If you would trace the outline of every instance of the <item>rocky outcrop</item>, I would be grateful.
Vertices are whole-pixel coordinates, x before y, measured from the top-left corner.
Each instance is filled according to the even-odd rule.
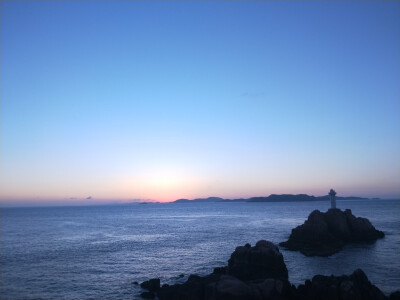
[[[395,292],[394,292],[390,295],[389,300],[400,300],[400,290],[399,290]]]
[[[215,268],[213,273],[203,277],[191,274],[184,284],[165,285],[160,288],[160,280],[156,278],[143,282],[140,286],[150,291],[140,294],[144,298],[152,299],[157,296],[159,300],[281,300],[318,300],[322,299],[333,300],[400,300],[400,291],[394,292],[387,298],[377,287],[370,283],[364,272],[358,268],[352,275],[328,276],[316,275],[311,280],[307,280],[296,288],[288,280],[288,272],[281,253],[277,247],[270,242],[261,240],[253,248],[248,244],[237,248],[232,254],[226,267]],[[335,235],[350,236],[354,233],[350,230],[350,234],[345,226],[335,226]],[[330,212],[328,219],[339,220],[342,216],[335,217],[336,212]],[[312,219],[321,217],[321,213],[313,213]],[[338,225],[343,224],[341,220]],[[331,221],[327,222],[332,225]]]
[[[288,279],[288,271],[284,262],[283,257],[277,246],[267,240],[259,240],[253,248],[248,244],[236,248],[228,261],[228,266],[226,270],[226,274],[234,276],[242,280],[250,280],[266,278],[279,278]]]
[[[231,275],[211,274],[204,277],[193,275],[190,276],[186,283],[182,284],[176,284],[171,286],[165,285],[158,291],[157,295],[160,300],[240,300],[319,300],[323,299],[330,300],[397,300],[400,296],[400,291],[396,291],[388,297],[383,294],[379,289],[370,282],[365,274],[361,269],[358,269],[350,275],[334,276],[328,276],[316,275],[311,280],[307,280],[296,288],[287,279],[280,279],[270,278],[258,280],[243,281]]]
[[[287,279],[279,279],[271,278],[247,281],[243,281],[231,275],[216,274],[212,274],[204,277],[196,276],[190,276],[188,280],[183,284],[176,284],[171,286],[163,285],[157,294],[160,300],[198,300],[202,299],[207,300],[243,300],[241,299],[256,300],[285,299],[289,300],[294,299],[294,294],[295,288],[291,285]]]
[[[281,253],[279,251],[278,247],[269,241],[261,240],[252,248],[248,243],[244,246],[237,247],[231,256],[226,267],[215,268],[212,274],[202,277],[195,275],[190,275],[188,279],[184,284],[164,285],[158,290],[157,295],[160,300],[191,299],[196,300],[200,299],[215,300],[222,299],[226,300],[233,299],[293,299],[293,289],[288,280],[288,272]]]
[[[317,300],[321,299],[338,300],[383,300],[387,298],[378,288],[370,283],[366,275],[361,269],[358,269],[349,276],[344,275],[342,276],[326,276],[318,275],[313,277],[311,281],[307,280],[304,285],[300,285],[297,289],[296,294],[298,300]]]
[[[159,278],[155,278],[147,281],[145,281],[140,284],[141,287],[146,289],[152,292],[155,292],[159,290],[160,288],[160,280]]]
[[[139,295],[144,299],[154,299],[156,295],[155,294],[154,292],[148,291],[149,292],[144,292]]]
[[[384,237],[384,232],[375,229],[368,219],[364,218],[356,217],[352,214],[351,210],[347,209],[344,212],[339,209],[329,209],[327,212],[323,213],[318,210],[314,210],[309,216],[305,223],[293,229],[288,241],[280,243],[280,245],[290,250],[299,251],[307,256],[329,256],[341,250],[346,243],[374,242],[376,239]]]

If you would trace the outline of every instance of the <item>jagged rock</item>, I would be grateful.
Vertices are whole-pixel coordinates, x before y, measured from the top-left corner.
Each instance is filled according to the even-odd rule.
[[[269,278],[259,282],[254,282],[249,284],[253,291],[253,299],[268,300],[290,300],[295,299],[295,287],[291,285],[289,281],[285,279],[277,279]]]
[[[228,262],[228,266],[215,268],[213,273],[203,277],[191,274],[185,283],[170,285],[165,284],[160,288],[159,279],[152,279],[141,284],[142,287],[150,287],[157,290],[158,300],[293,300],[385,300],[389,299],[377,287],[371,284],[363,271],[359,269],[349,276],[328,276],[316,275],[311,280],[307,280],[297,288],[288,281],[288,273],[282,255],[277,247],[270,242],[261,240],[253,248],[249,245],[236,248]],[[392,293],[389,300],[400,300],[400,291]],[[314,212],[311,221],[321,219],[321,212]],[[141,297],[155,297],[154,292],[142,293]],[[346,236],[346,228],[337,229]],[[339,219],[334,216],[335,212],[331,215],[334,220]],[[324,225],[330,227],[329,222]]]
[[[311,213],[305,223],[293,229],[288,241],[280,243],[280,245],[289,249],[299,251],[305,255],[310,256],[329,256],[341,250],[346,243],[372,242],[379,238],[384,237],[384,233],[378,230],[370,223],[368,219],[362,218],[356,218],[348,208],[344,212],[339,209],[330,209],[325,213],[315,210]]]
[[[372,242],[379,238],[383,238],[384,234],[382,231],[376,230],[374,226],[370,222],[368,219],[359,217],[357,218],[352,214],[350,209],[346,209],[345,214],[350,228],[352,232],[352,240],[355,242]]]
[[[160,288],[160,279],[158,278],[154,278],[143,282],[139,285],[143,288],[148,290],[152,292],[155,292],[159,290]]]
[[[220,275],[211,274],[207,276],[202,277],[195,275],[190,275],[188,279],[185,283],[181,284],[176,284],[168,286],[164,286],[164,284],[157,294],[160,300],[194,300],[205,299],[205,291],[207,286],[216,282],[220,277]]]
[[[288,281],[288,272],[282,256],[277,246],[270,242],[261,239],[253,248],[248,244],[236,248],[228,262],[228,266],[215,268],[213,273],[207,276],[202,277],[195,275],[190,275],[187,281],[183,284],[177,284],[170,286],[163,286],[158,293],[159,300],[192,299],[220,300],[251,299],[291,299],[284,295],[291,295],[292,291],[292,287]]]
[[[227,274],[227,268],[226,266],[224,267],[218,267],[214,268],[213,273],[214,274]]]
[[[166,287],[162,287],[158,293],[159,300],[202,300],[200,299],[209,300],[276,300],[280,299],[285,300],[289,300],[294,299],[294,289],[286,279],[276,279],[270,278],[262,280],[252,281],[243,281],[231,275],[213,275],[202,277],[196,276],[184,283]]]
[[[232,276],[226,275],[222,275],[218,280],[207,285],[205,292],[204,299],[211,300],[216,300],[223,299],[230,300],[253,299],[253,292],[250,286],[244,282]]]
[[[294,290],[287,279],[278,279],[268,278],[263,280],[251,281],[242,281],[233,276],[227,275],[222,275],[217,281],[207,285],[204,297],[205,300],[240,300],[244,299],[251,300],[289,300],[294,299]]]
[[[399,290],[395,292],[394,292],[390,295],[389,300],[400,300],[400,290]]]
[[[352,240],[352,234],[351,230],[347,221],[347,217],[349,216],[348,211],[352,217],[351,210],[346,210],[344,214],[340,209],[329,209],[323,216],[328,227],[329,232],[335,237],[336,237],[342,241],[346,242]]]
[[[344,275],[342,276],[329,276],[315,275],[311,281],[307,280],[304,285],[300,285],[297,290],[296,295],[298,300],[317,300],[321,299],[332,300],[383,300],[387,298],[378,288],[370,283],[366,275],[361,269],[358,269],[349,276]]]
[[[242,280],[248,280],[270,278],[281,278],[288,279],[288,271],[284,262],[282,254],[279,251],[278,247],[269,241],[259,240],[253,248],[248,244],[236,248],[228,261],[228,267],[226,271],[227,274],[234,276]]]

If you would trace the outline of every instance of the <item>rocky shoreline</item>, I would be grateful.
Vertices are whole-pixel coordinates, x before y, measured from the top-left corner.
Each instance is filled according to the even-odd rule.
[[[351,275],[333,276],[327,276],[317,275],[297,287],[291,284],[288,279],[288,271],[282,255],[277,246],[267,240],[259,240],[253,248],[250,244],[237,247],[231,255],[227,266],[215,268],[213,273],[202,277],[195,275],[190,275],[186,283],[170,285],[165,284],[160,287],[160,279],[156,278],[143,282],[140,287],[149,290],[141,294],[142,298],[165,300],[270,300],[373,300],[400,300],[400,291],[394,292],[388,297],[369,281],[364,272],[360,269],[355,270]],[[297,250],[308,256],[329,256],[341,250],[346,243],[370,243],[384,237],[384,232],[375,229],[368,219],[355,217],[349,209],[343,210],[332,208],[325,213],[315,210],[309,215],[305,223],[293,229],[288,240],[279,244],[290,250]]]
[[[315,210],[309,215],[307,220],[301,225],[293,229],[288,240],[279,244],[289,250],[298,251],[307,256],[329,256],[340,251],[346,244],[353,243],[371,243],[384,236],[383,232],[375,229],[368,219],[354,216],[349,208],[344,211],[330,208],[326,213]]]
[[[160,279],[156,278],[141,283],[141,287],[148,290],[141,294],[142,298],[153,299],[157,297],[160,300],[269,300],[275,299],[284,300],[315,300],[319,299],[338,300],[400,300],[400,291],[394,292],[388,297],[381,292],[377,287],[371,284],[364,272],[360,269],[355,270],[351,275],[333,276],[327,276],[317,275],[297,287],[291,284],[288,279],[288,271],[278,247],[269,241],[261,240],[252,247],[248,244],[237,247],[231,255],[227,266],[214,269],[213,273],[205,276],[190,275],[186,283],[170,285],[165,284],[160,287]]]

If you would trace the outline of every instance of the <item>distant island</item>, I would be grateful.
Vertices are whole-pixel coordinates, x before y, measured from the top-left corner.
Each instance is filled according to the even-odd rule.
[[[218,197],[214,197],[190,199],[179,199],[172,202],[175,203],[182,203],[205,202],[288,202],[311,201],[326,201],[330,200],[329,195],[321,196],[312,196],[305,194],[299,194],[295,195],[291,194],[283,194],[279,195],[275,194],[272,194],[269,196],[254,197],[248,198],[230,199],[226,199]],[[336,197],[337,200],[369,200],[369,198],[358,197],[352,196],[347,197]],[[380,198],[374,198],[375,201]]]

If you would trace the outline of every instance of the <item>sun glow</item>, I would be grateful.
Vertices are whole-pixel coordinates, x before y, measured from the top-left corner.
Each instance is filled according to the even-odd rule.
[[[163,166],[157,166],[149,168],[145,171],[126,176],[127,179],[120,183],[119,189],[124,191],[125,196],[137,199],[160,201],[171,201],[182,197],[191,196],[196,186],[198,186],[199,182],[194,175],[183,169],[177,166],[165,165]]]
[[[176,173],[167,172],[163,171],[160,171],[150,176],[148,179],[151,185],[158,189],[172,189],[178,187],[180,183],[182,183],[184,177]]]

